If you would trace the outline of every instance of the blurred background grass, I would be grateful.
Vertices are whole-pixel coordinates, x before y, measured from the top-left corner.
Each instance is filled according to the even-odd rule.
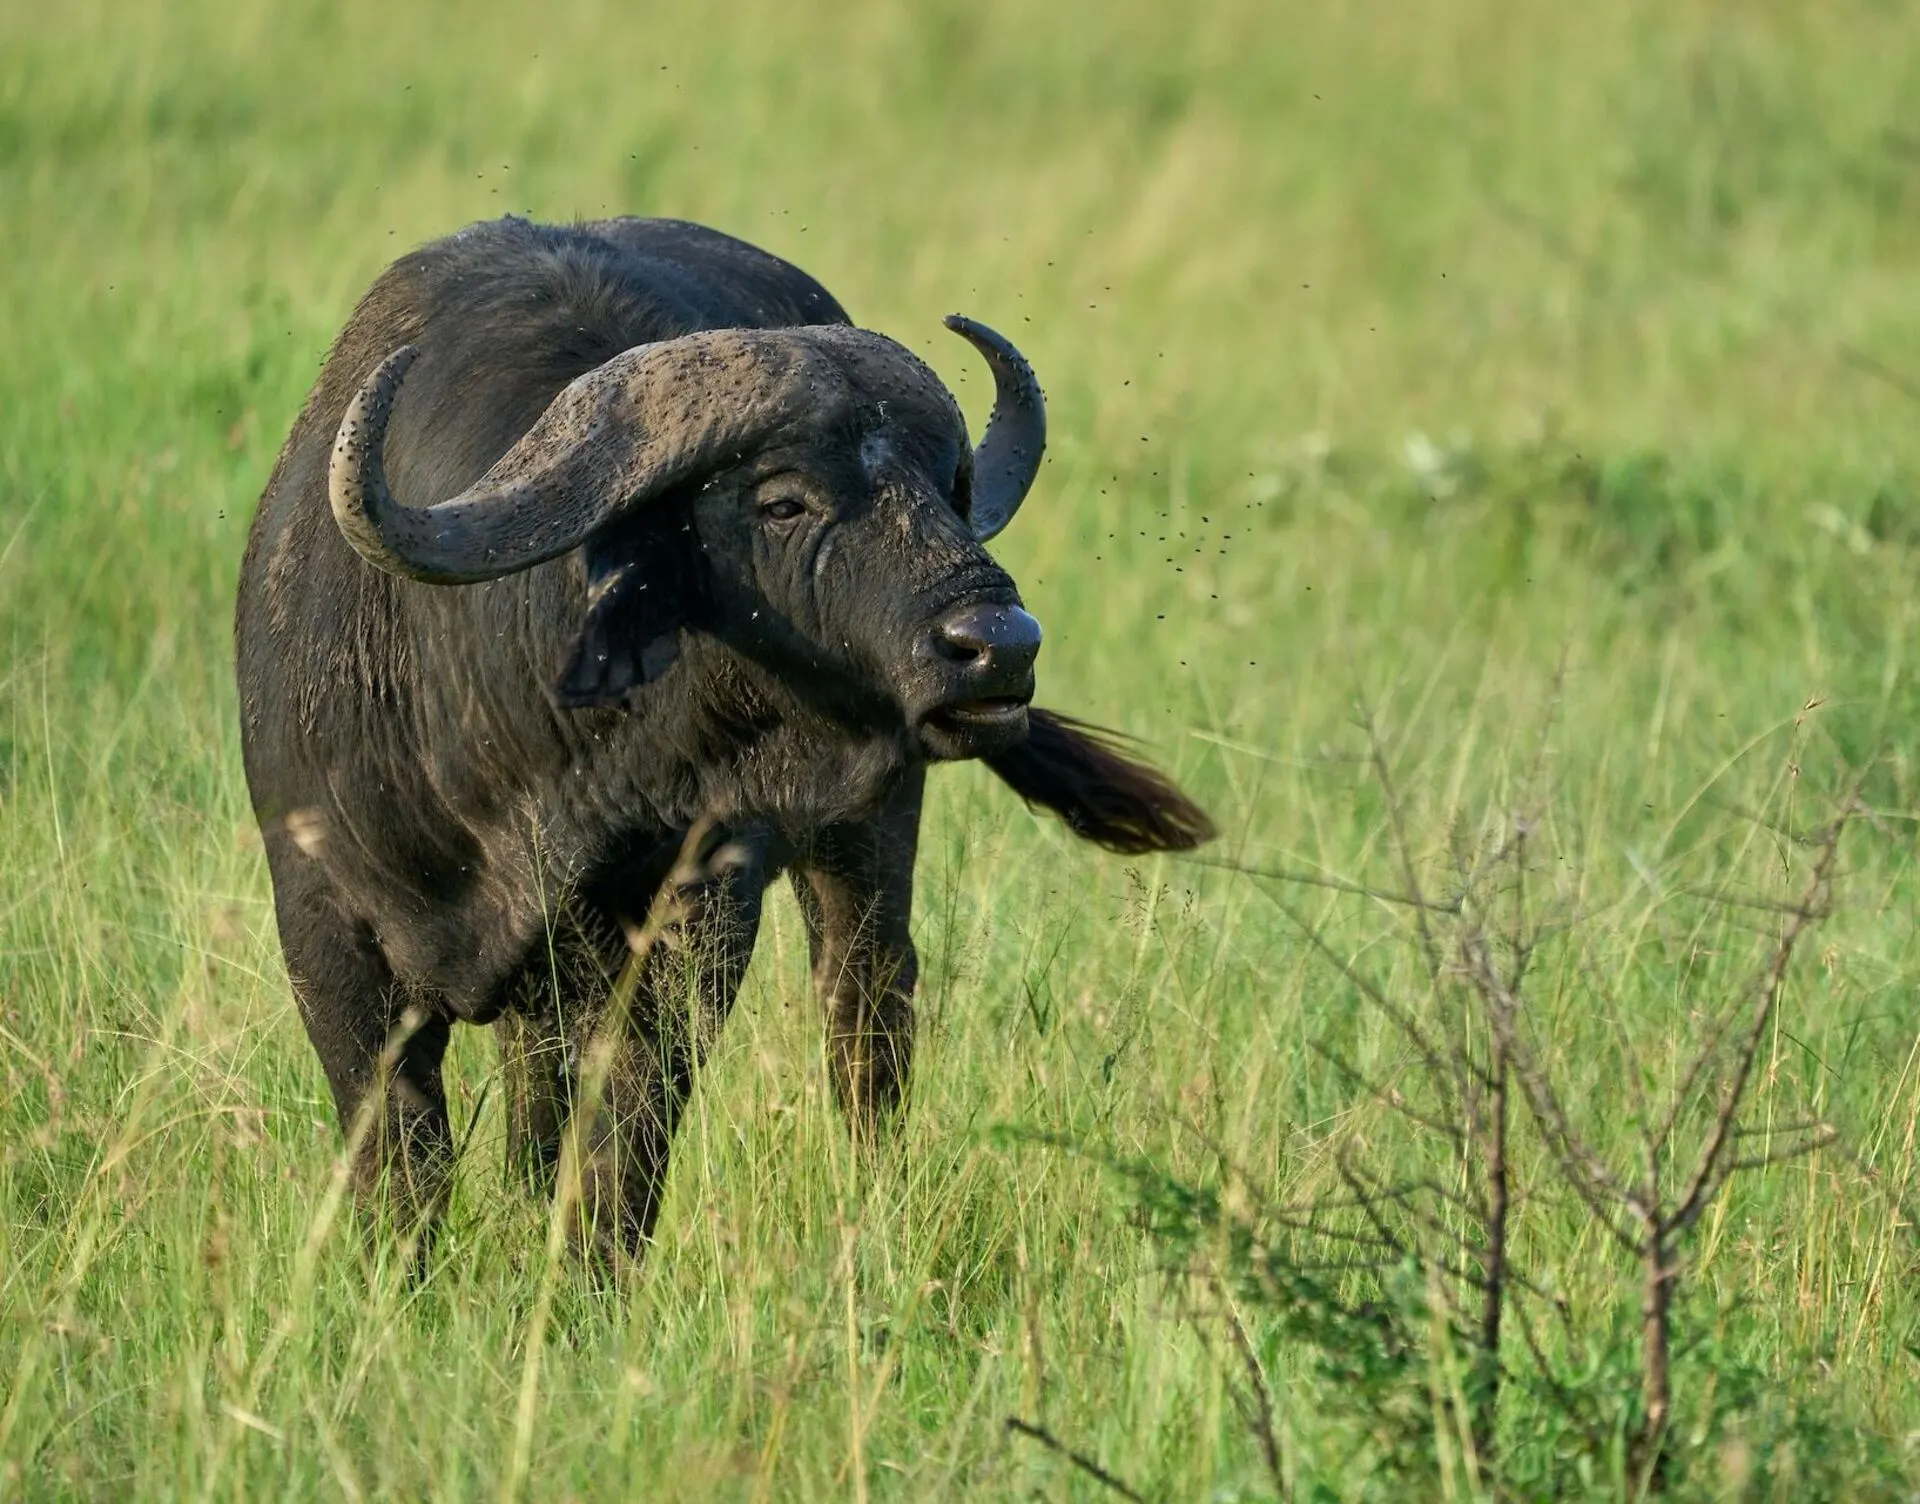
[[[1884,747],[1870,790],[1880,816],[1764,1085],[1781,1110],[1830,1114],[1862,1156],[1769,1173],[1729,1204],[1700,1265],[1710,1326],[1857,1444],[1825,1446],[1856,1492],[1900,1474],[1919,1419],[1910,1241],[1883,1193],[1910,1173],[1913,1125],[1912,632],[1920,522],[1920,47],[1911,3],[1329,4],[976,3],[477,6],[106,4],[0,8],[0,1069],[0,1492],[35,1496],[1064,1497],[1083,1485],[1058,1459],[1004,1442],[1004,1413],[1037,1415],[1169,1498],[1239,1497],[1258,1474],[1218,1373],[1087,1165],[987,1146],[980,1129],[1016,1122],[1191,1168],[1211,1137],[1290,1188],[1324,1183],[1328,1138],[1359,1109],[1307,1046],[1331,1036],[1394,1065],[1384,1040],[1247,883],[1200,867],[1100,858],[1025,815],[974,768],[939,779],[923,859],[927,1050],[900,1161],[874,1176],[852,1165],[825,1100],[795,918],[784,903],[682,1146],[657,1259],[626,1299],[599,1302],[542,1266],[540,1215],[500,1190],[490,1049],[462,1039],[459,1098],[474,1141],[438,1279],[422,1292],[366,1280],[325,1223],[334,1128],[281,971],[234,738],[229,606],[248,516],[333,331],[393,255],[478,217],[659,213],[709,222],[800,262],[867,323],[923,349],[982,421],[985,381],[938,317],[962,309],[1012,333],[1048,383],[1055,438],[1039,493],[998,548],[1048,629],[1042,700],[1141,735],[1219,814],[1225,854],[1365,876],[1385,838],[1353,720],[1372,702],[1430,848],[1520,796],[1542,726],[1557,849],[1614,916],[1618,1018],[1555,1013],[1568,1078],[1619,1133],[1619,1036],[1671,1058],[1698,1034],[1698,990],[1737,976],[1760,942],[1732,920],[1669,915],[1686,880],[1781,882],[1781,847],[1748,817]],[[1317,1421],[1312,1382],[1277,1355],[1294,1466],[1341,1498],[1369,1490],[1365,1445]],[[1575,1221],[1546,1217],[1538,1246],[1596,1332],[1631,1304]],[[1682,974],[1641,946],[1661,926],[1722,969]],[[530,1342],[527,1313],[558,1277],[561,1335]],[[1348,909],[1336,932],[1371,954],[1388,921]]]

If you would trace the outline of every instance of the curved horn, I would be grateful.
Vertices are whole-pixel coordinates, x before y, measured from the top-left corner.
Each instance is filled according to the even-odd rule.
[[[362,557],[392,574],[431,583],[458,584],[498,578],[565,554],[613,519],[745,448],[789,411],[818,374],[808,376],[804,349],[774,332],[716,331],[635,347],[574,380],[484,477],[456,496],[419,509],[396,502],[386,480],[382,453],[393,400],[418,351],[409,345],[389,355],[358,390],[341,422],[329,468],[329,496],[339,529]]]
[[[988,425],[974,456],[971,515],[973,531],[978,539],[985,542],[1003,530],[1018,510],[1037,475],[1045,447],[1046,427],[1043,391],[1029,363],[1012,343],[990,328],[957,313],[944,319],[945,326],[969,341],[985,357],[994,374],[997,394]]]

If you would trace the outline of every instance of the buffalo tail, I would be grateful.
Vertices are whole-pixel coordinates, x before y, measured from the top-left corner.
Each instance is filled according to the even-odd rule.
[[[1217,833],[1209,816],[1160,771],[1121,753],[1119,735],[1060,714],[1035,708],[1029,712],[1029,735],[1021,745],[986,758],[989,768],[1030,806],[1044,807],[1059,816],[1075,835],[1122,854],[1193,850]]]

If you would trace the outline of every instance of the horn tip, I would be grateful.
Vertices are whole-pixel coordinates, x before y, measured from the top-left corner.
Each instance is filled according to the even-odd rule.
[[[387,356],[375,373],[374,380],[386,386],[397,384],[418,358],[421,349],[415,344],[410,343],[399,347]]]

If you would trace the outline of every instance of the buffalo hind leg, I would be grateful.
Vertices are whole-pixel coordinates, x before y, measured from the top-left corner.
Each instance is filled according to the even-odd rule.
[[[794,866],[795,889],[809,934],[814,984],[826,1014],[828,1058],[836,1100],[860,1137],[870,1139],[892,1119],[905,1093],[911,1070],[917,959],[909,928],[923,776],[911,774],[874,819],[830,827],[811,842]]]

